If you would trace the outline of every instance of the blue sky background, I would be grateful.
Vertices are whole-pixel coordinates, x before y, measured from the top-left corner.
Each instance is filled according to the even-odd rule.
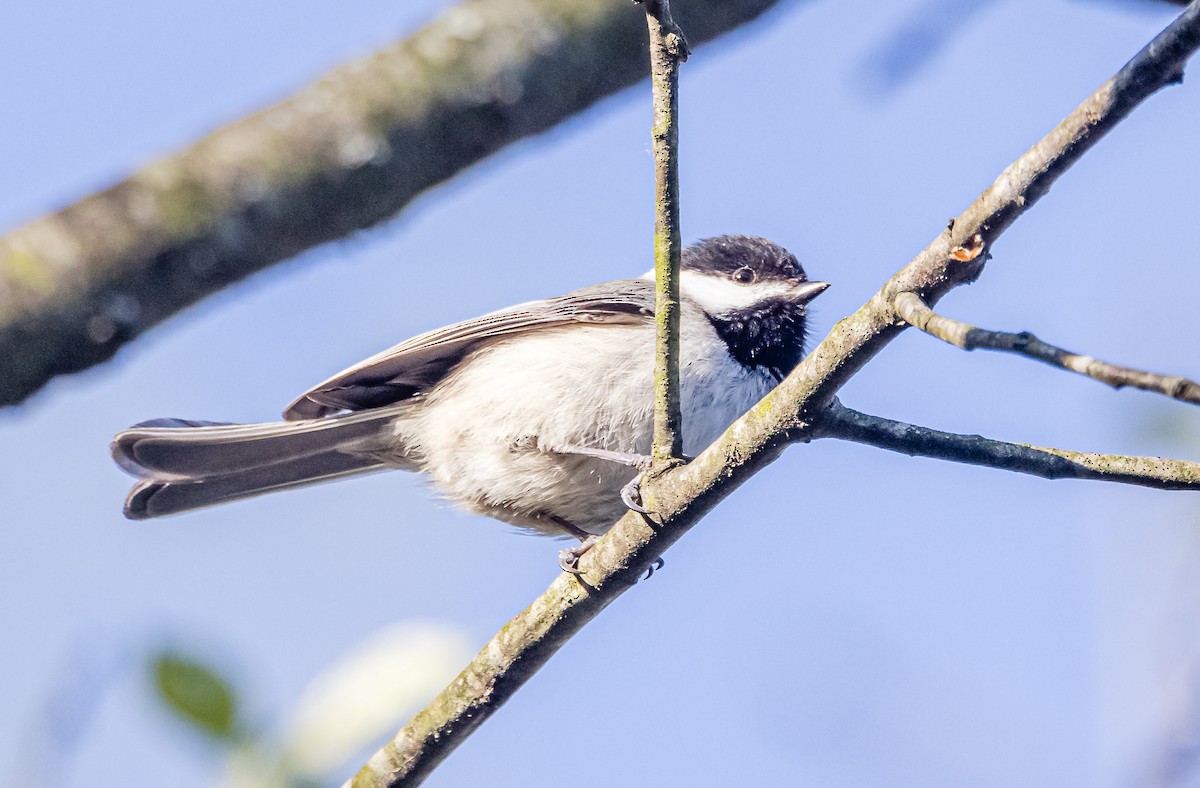
[[[1193,748],[1200,746],[1200,499],[1187,494],[1017,476],[826,441],[789,450],[667,554],[668,568],[609,608],[434,774],[428,786],[558,784],[909,786],[1200,785]],[[642,85],[434,190],[388,225],[312,252],[207,301],[141,339],[106,367],[55,382],[24,407],[0,412],[4,546],[0,558],[0,783],[13,784],[57,736],[75,743],[55,756],[48,785],[212,785],[221,759],[157,707],[140,663],[151,649],[173,643],[207,657],[237,680],[250,715],[267,732],[277,727],[309,678],[373,631],[399,619],[438,619],[464,629],[478,646],[554,579],[557,544],[449,510],[413,476],[388,473],[147,523],[125,522],[119,508],[129,482],[106,455],[113,432],[155,416],[247,421],[272,419],[301,390],[365,356],[430,327],[649,267],[652,204],[648,88]],[[729,231],[765,235],[795,251],[813,276],[835,283],[815,308],[818,336],[869,297],[1017,156],[1163,28],[1175,9],[1150,3],[990,0],[938,49],[900,29],[950,13],[942,0],[794,3],[693,56],[682,77],[683,228],[688,240]],[[444,1],[127,3],[10,3],[0,7],[0,228],[11,227],[93,190],[419,25]],[[1104,359],[1200,378],[1196,197],[1200,92],[1193,77],[1138,109],[1003,237],[981,281],[942,302],[944,313],[990,327],[1021,330]],[[1143,392],[1121,392],[1017,358],[959,351],[910,331],[843,390],[846,405],[941,428],[1043,445],[1200,458],[1200,414]],[[904,66],[907,52],[924,61],[898,88],[881,89],[880,69]]]

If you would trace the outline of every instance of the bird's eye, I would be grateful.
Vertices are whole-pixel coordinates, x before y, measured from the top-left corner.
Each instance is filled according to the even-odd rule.
[[[748,267],[743,266],[733,272],[732,277],[735,281],[745,284],[752,282],[755,277],[754,271]]]

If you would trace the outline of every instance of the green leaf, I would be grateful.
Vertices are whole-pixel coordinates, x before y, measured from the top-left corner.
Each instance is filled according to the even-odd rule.
[[[215,738],[229,741],[235,739],[235,694],[230,684],[210,669],[194,660],[175,653],[163,653],[154,657],[152,665],[155,684],[160,696],[172,711],[182,718]]]

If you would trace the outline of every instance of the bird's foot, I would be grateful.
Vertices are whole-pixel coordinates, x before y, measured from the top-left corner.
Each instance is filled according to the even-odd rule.
[[[582,574],[579,564],[581,558],[601,537],[597,535],[590,535],[579,544],[574,547],[561,550],[558,556],[558,564],[563,571],[578,576]],[[665,567],[665,560],[660,556],[654,560],[648,568],[643,579],[647,580],[653,576],[655,572]]]
[[[642,514],[648,514],[648,510],[642,504],[641,486],[646,472],[642,471],[621,488],[620,495],[622,502],[632,511]]]
[[[650,470],[653,462],[651,457],[647,456],[643,457],[639,455],[639,461],[635,466],[641,472],[621,488],[620,495],[623,502],[630,510],[642,514],[649,514],[648,509],[644,505],[641,488],[647,474]],[[678,464],[689,462],[693,459],[685,456],[683,459],[672,461]]]
[[[559,551],[558,560],[559,567],[564,571],[578,576],[582,573],[579,567],[579,560],[585,553],[593,547],[601,536],[595,535],[588,535],[576,546]]]

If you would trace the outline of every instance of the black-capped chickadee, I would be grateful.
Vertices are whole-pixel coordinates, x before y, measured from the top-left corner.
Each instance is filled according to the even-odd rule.
[[[525,303],[417,336],[354,366],[311,389],[286,408],[283,422],[242,425],[159,418],[118,433],[111,450],[120,467],[140,478],[127,497],[124,513],[131,519],[152,518],[273,491],[381,469],[423,471],[441,494],[464,509],[545,533],[585,538],[605,532],[624,512],[623,492],[651,445],[654,286],[653,274],[589,286],[556,298]],[[684,453],[694,456],[776,385],[803,357],[807,303],[827,288],[825,282],[810,282],[795,256],[761,237],[721,236],[690,245],[682,255],[680,368]]]

